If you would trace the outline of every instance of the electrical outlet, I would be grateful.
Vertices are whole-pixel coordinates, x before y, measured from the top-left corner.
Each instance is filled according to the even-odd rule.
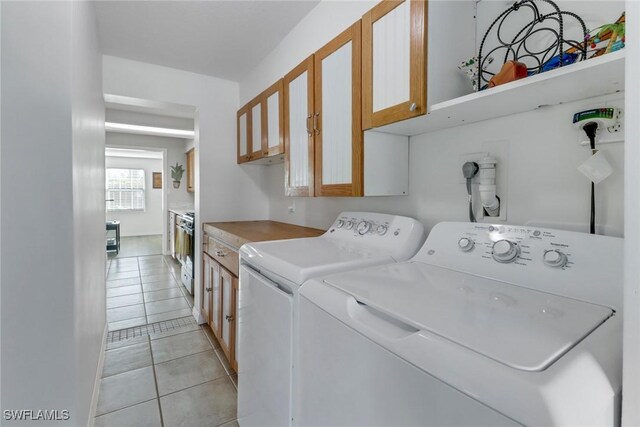
[[[605,101],[591,100],[588,102],[581,103],[576,105],[576,111],[581,111],[604,107],[612,107],[616,109],[616,114],[617,124],[606,129],[599,129],[596,138],[596,145],[604,144],[624,142],[624,135],[625,131],[624,124],[624,111],[622,107],[624,104],[624,98],[617,98]],[[580,145],[589,147],[590,144],[584,132],[576,130],[576,137],[577,141]]]
[[[460,154],[459,158],[458,179],[459,184],[466,184],[466,180],[462,173],[462,166],[467,162],[478,162],[482,158],[490,153],[484,152],[477,152],[473,153]],[[472,184],[478,184],[478,174],[472,179]]]

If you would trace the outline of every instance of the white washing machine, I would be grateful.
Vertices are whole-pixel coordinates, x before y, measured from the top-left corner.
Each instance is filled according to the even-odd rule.
[[[318,237],[247,244],[240,248],[241,262],[238,307],[238,420],[241,426],[286,426],[291,424],[292,416],[293,376],[294,340],[297,334],[297,311],[298,289],[304,281],[312,277],[359,267],[393,263],[406,260],[415,254],[424,240],[423,225],[411,218],[373,213],[346,212],[341,214],[326,233]]]
[[[462,223],[440,223],[432,230],[418,254],[410,262],[361,269],[307,281],[300,290],[296,389],[298,400],[294,416],[297,426],[382,426],[447,425],[470,426],[529,425],[605,426],[619,424],[622,380],[622,309],[623,239],[539,228]]]

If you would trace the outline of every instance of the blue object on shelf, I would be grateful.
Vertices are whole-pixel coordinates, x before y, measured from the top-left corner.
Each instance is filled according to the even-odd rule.
[[[562,64],[560,63],[561,59],[560,55],[555,56],[545,63],[542,67],[542,72],[550,71],[561,66],[572,64],[576,61],[579,55],[575,53],[563,53],[562,56]]]

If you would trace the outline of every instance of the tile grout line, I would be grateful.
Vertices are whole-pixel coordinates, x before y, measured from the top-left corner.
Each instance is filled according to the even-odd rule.
[[[121,408],[120,408],[98,415],[95,416],[94,419],[100,417],[122,410],[130,408],[134,406],[140,405],[154,400],[158,400],[158,397],[136,403],[125,406]]]
[[[161,404],[156,371],[155,365],[155,361],[150,337],[147,330],[147,345],[149,346],[149,350],[151,358],[151,362],[152,370],[154,378],[154,383],[155,387],[158,406],[160,418],[161,427],[164,427],[163,413]],[[143,306],[145,314],[145,324],[148,325],[148,320],[146,310],[146,300],[143,292]],[[138,259],[138,265],[140,265],[139,257]],[[142,283],[142,281],[140,275],[140,279]]]
[[[229,373],[234,371],[227,360],[227,364],[229,364],[229,370],[226,366],[218,352],[218,350],[212,342],[208,334],[204,332],[203,328],[208,327],[207,324],[200,325],[200,328],[209,342],[212,347],[213,347],[215,355],[221,365],[222,365],[226,375],[228,377],[237,393],[238,388],[235,382],[230,377],[237,374],[236,372],[232,373]]]

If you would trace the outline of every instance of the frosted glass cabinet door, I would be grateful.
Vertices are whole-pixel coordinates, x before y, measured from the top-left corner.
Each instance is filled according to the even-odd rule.
[[[250,160],[255,160],[261,158],[265,153],[263,151],[263,146],[266,146],[266,135],[263,131],[262,116],[262,107],[263,107],[260,96],[250,103],[251,123],[251,145]]]
[[[251,118],[249,114],[249,106],[247,105],[237,111],[237,163],[243,163],[249,160],[249,148],[251,137]]]
[[[316,90],[314,115],[312,120],[315,140],[315,196],[361,196],[363,192],[363,155],[360,100],[361,88],[361,23],[359,21],[316,52],[314,65]]]
[[[300,64],[284,77],[284,108],[285,130],[284,134],[285,146],[285,188],[287,196],[313,196],[314,186],[313,165],[314,137],[311,129],[313,105],[313,71],[314,65],[313,55]]]
[[[264,107],[263,119],[266,124],[267,151],[269,156],[284,154],[284,119],[283,112],[284,108],[283,85],[283,80],[281,79],[264,92],[264,99],[263,103]]]
[[[427,7],[427,0],[382,1],[362,17],[362,26],[363,93],[362,100],[363,128],[367,129],[395,122],[426,113],[426,55],[427,41],[426,37]]]

